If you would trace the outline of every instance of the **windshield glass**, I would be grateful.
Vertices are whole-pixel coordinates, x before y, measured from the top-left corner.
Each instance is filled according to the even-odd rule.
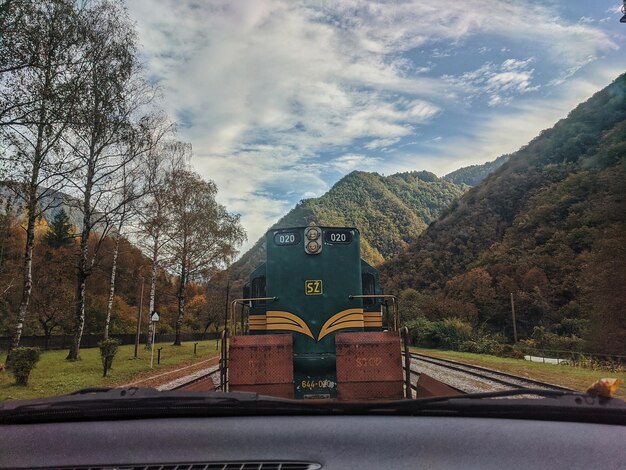
[[[502,401],[529,397],[507,391],[534,389],[584,392],[597,381],[593,393],[626,398],[618,383],[626,381],[626,97],[625,52],[626,18],[620,0],[579,1],[308,1],[0,0],[0,401],[48,397],[88,388],[134,387],[201,392],[248,392],[289,399],[352,403],[500,392]]]

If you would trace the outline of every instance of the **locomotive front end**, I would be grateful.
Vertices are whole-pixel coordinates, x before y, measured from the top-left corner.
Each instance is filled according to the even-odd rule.
[[[243,295],[248,298],[265,299],[249,301],[248,327],[250,336],[257,339],[235,340],[235,347],[257,347],[257,354],[253,356],[251,350],[239,360],[236,353],[230,368],[253,365],[255,375],[260,369],[267,370],[267,376],[276,380],[275,369],[285,370],[286,362],[291,362],[292,368],[289,382],[284,380],[282,390],[287,390],[290,381],[293,390],[285,396],[300,398],[342,398],[342,391],[354,395],[355,385],[341,384],[351,377],[367,381],[385,374],[387,382],[393,382],[391,395],[402,397],[402,375],[399,356],[400,348],[399,338],[396,332],[383,332],[383,315],[380,298],[381,291],[377,271],[360,258],[360,233],[354,227],[323,227],[311,225],[306,227],[271,230],[266,235],[267,261],[255,269],[250,277],[249,287]],[[253,391],[261,388],[235,384],[231,383],[231,389]],[[389,361],[396,362],[401,372],[390,375]],[[354,376],[353,367],[362,370]],[[235,373],[235,377],[243,379],[240,374]]]

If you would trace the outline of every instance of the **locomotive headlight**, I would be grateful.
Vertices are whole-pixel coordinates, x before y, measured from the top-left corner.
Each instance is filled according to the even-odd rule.
[[[311,254],[317,253],[320,248],[320,246],[318,242],[314,241],[310,241],[306,246],[308,252]]]
[[[316,228],[312,228],[308,230],[307,235],[308,240],[317,240],[320,236],[320,231]]]
[[[322,247],[321,240],[322,232],[320,228],[311,223],[304,231],[305,238],[307,242],[304,247],[307,254],[318,254],[322,251]]]

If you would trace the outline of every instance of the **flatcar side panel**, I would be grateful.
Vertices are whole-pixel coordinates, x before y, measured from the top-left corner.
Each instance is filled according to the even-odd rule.
[[[231,336],[229,347],[229,369],[228,373],[229,391],[251,391],[262,394],[269,394],[289,398],[294,398],[293,377],[293,357],[292,336],[288,334],[274,334],[270,335]]]
[[[397,332],[366,332],[362,333],[340,333],[336,335],[338,397],[343,400],[368,399],[402,399],[404,394],[403,383],[403,374],[401,362],[401,348],[400,337]]]

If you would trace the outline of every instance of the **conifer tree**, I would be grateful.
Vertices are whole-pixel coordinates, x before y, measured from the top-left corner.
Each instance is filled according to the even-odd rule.
[[[61,208],[54,217],[53,221],[49,226],[48,230],[45,236],[45,240],[48,245],[53,248],[57,248],[72,245],[74,236],[73,231],[73,227],[67,214],[63,208]]]

